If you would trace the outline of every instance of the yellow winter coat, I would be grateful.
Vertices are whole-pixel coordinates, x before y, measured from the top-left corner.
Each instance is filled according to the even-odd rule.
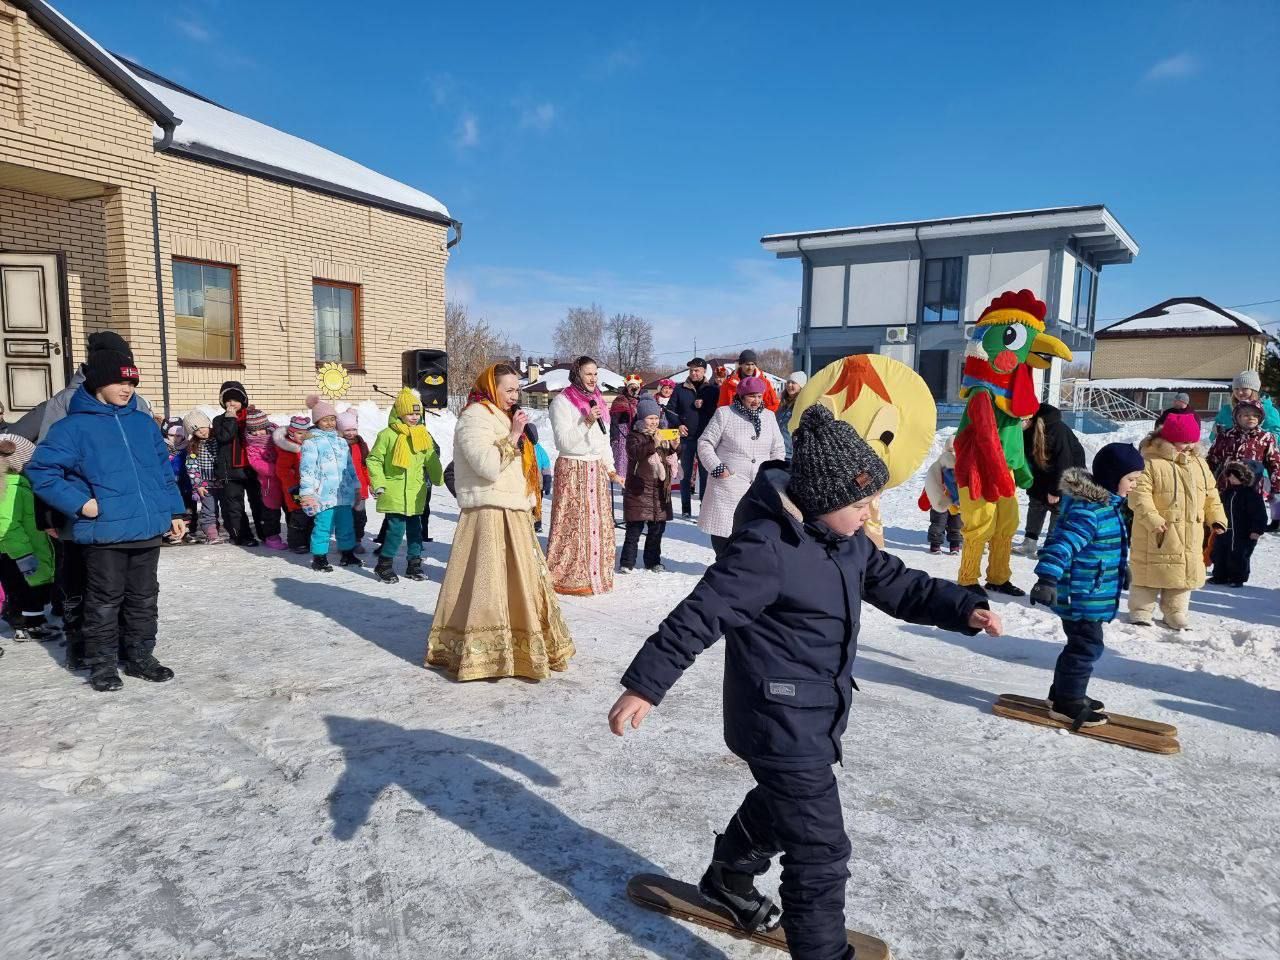
[[[1197,589],[1204,585],[1206,578],[1203,550],[1206,524],[1228,524],[1211,470],[1198,449],[1181,452],[1163,438],[1152,435],[1139,444],[1146,466],[1136,486],[1128,496],[1128,504],[1134,515],[1130,555],[1131,583],[1151,588]],[[1155,532],[1163,524],[1163,533]]]

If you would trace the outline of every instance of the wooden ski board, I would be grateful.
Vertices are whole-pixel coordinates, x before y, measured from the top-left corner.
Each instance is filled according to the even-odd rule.
[[[1159,754],[1176,754],[1180,752],[1180,745],[1175,737],[1154,734],[1111,722],[1099,726],[1070,731],[1070,724],[1059,721],[1050,717],[1048,708],[1042,702],[1020,703],[1001,695],[993,705],[993,712],[997,715],[1071,732],[1077,735]],[[1020,698],[1025,701],[1031,698]]]
[[[740,938],[784,950],[788,950],[785,935],[781,927],[771,931],[748,934],[737,926],[727,910],[706,900],[694,885],[657,874],[638,874],[627,882],[627,895],[632,901],[645,908],[710,928]],[[856,960],[891,960],[890,948],[878,938],[848,930],[848,943],[855,948]]]
[[[1114,713],[1104,708],[1103,712],[1109,717],[1109,724],[1159,736],[1177,737],[1177,726]],[[1042,699],[1009,694],[1000,694],[999,700],[1013,704],[1035,708],[1048,707],[1047,702]]]

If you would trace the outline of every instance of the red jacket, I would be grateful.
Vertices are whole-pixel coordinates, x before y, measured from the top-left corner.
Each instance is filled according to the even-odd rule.
[[[370,479],[366,463],[369,450],[367,444],[362,437],[357,436],[355,440],[348,441],[350,447],[352,460],[359,485],[358,500],[362,501],[368,498],[370,494]]]
[[[721,386],[718,406],[726,406],[731,404],[736,395],[737,389],[741,379],[736,369]],[[780,401],[772,384],[768,379],[758,374],[765,384],[766,388],[763,397],[764,406],[772,412],[776,413],[780,405]]]
[[[273,442],[277,448],[275,464],[275,472],[280,481],[282,497],[285,509],[290,512],[302,509],[295,496],[300,486],[299,464],[301,447],[287,437],[286,427],[280,426],[273,431]]]

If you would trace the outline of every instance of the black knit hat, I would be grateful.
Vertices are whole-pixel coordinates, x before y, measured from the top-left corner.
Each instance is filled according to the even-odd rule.
[[[109,349],[99,349],[88,355],[85,365],[85,375],[84,386],[87,392],[94,393],[103,387],[114,383],[131,382],[136,385],[141,378],[132,358],[127,354]]]
[[[758,364],[757,355],[755,351],[750,349],[743,349],[738,358],[738,364]]]
[[[127,341],[116,332],[109,330],[103,330],[89,334],[86,341],[88,354],[106,350],[123,354],[132,359],[134,354]]]
[[[1095,481],[1111,493],[1116,494],[1121,479],[1131,473],[1142,472],[1145,467],[1145,461],[1137,449],[1130,443],[1117,443],[1106,444],[1095,455],[1092,465],[1092,473]]]
[[[793,433],[793,465],[787,492],[807,518],[822,515],[875,495],[889,480],[888,468],[851,425],[835,418],[827,407],[817,403],[806,409]]]

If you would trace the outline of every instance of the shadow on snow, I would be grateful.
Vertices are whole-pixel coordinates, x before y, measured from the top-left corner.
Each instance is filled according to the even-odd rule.
[[[394,784],[406,792],[427,810],[467,832],[493,850],[503,852],[561,888],[595,916],[660,957],[675,960],[690,958],[724,958],[724,954],[705,942],[680,923],[632,906],[625,894],[626,880],[635,873],[664,871],[625,846],[582,825],[513,777],[495,768],[500,767],[543,788],[558,787],[560,779],[533,760],[500,745],[426,729],[411,730],[377,720],[325,716],[331,742],[343,749],[346,765],[328,800],[335,839],[350,841],[369,819],[380,792]],[[567,944],[565,953],[579,952]]]

